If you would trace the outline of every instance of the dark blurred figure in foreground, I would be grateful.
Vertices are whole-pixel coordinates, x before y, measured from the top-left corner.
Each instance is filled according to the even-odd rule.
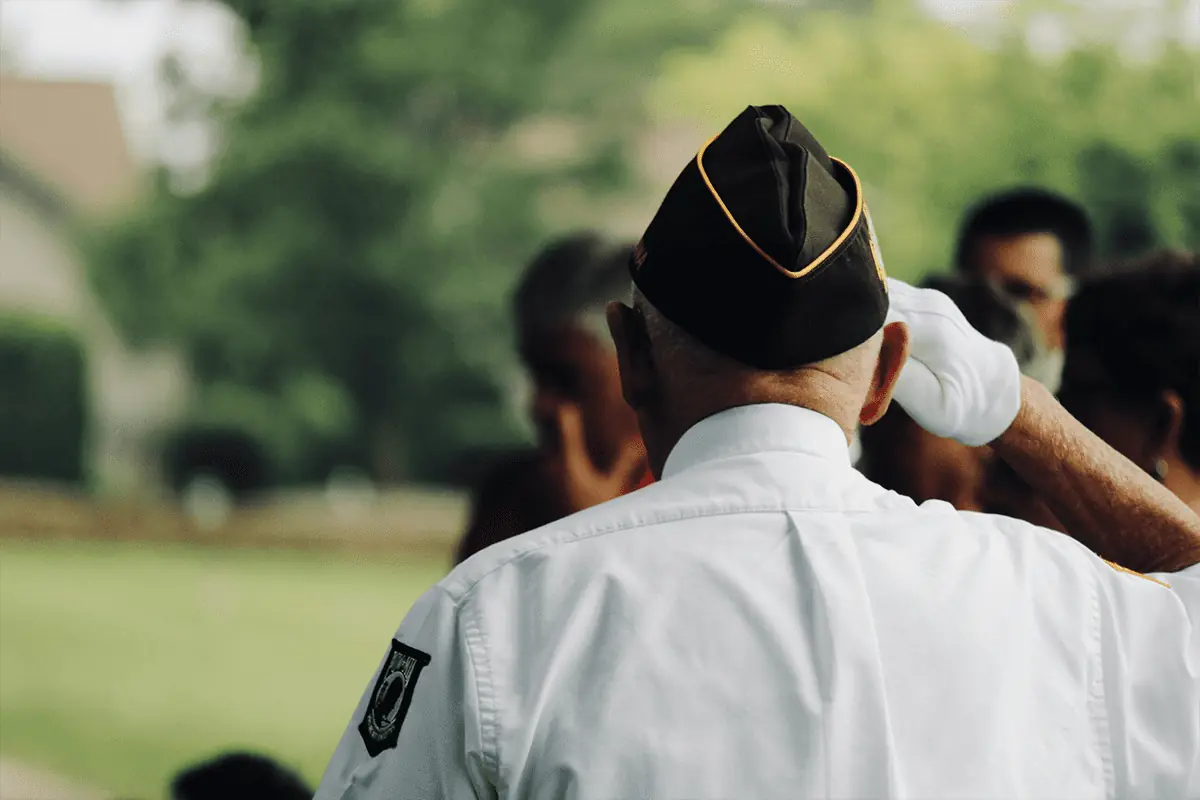
[[[255,754],[238,752],[225,754],[182,771],[173,779],[170,789],[170,800],[311,800],[314,792],[297,774],[267,757]]]
[[[1188,505],[1200,512],[1200,261],[1197,254],[1165,251],[1141,259],[1082,286],[1066,316],[1067,358],[1060,397],[1069,411],[1113,447],[1156,478]]]
[[[1019,188],[987,197],[969,209],[960,227],[954,262],[960,272],[992,282],[1015,301],[1029,303],[1050,352],[1061,354],[1063,313],[1075,279],[1086,274],[1092,261],[1092,234],[1090,222],[1082,208],[1065,197],[1038,188]]]
[[[502,464],[484,480],[476,493],[468,529],[458,548],[457,563],[490,545],[629,492],[651,481],[635,416],[622,397],[615,351],[605,320],[605,307],[611,301],[627,299],[630,291],[628,263],[632,245],[613,244],[590,232],[559,239],[540,253],[530,265],[515,293],[514,306],[521,357],[534,387],[531,412],[538,436],[537,450],[513,462]]]
[[[931,500],[942,500],[963,511],[983,511],[985,470],[991,458],[990,448],[969,446],[927,432],[911,419],[898,404],[893,404],[876,424],[861,429],[862,455],[858,468],[872,481],[921,503]],[[927,279],[922,287],[941,291],[954,301],[971,325],[988,337],[1013,349],[1023,373],[1041,381],[1056,369],[1033,322],[1029,308],[1010,299],[990,283],[962,276],[937,275]]]

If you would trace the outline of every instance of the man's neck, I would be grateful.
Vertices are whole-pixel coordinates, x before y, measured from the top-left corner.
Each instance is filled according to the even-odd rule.
[[[833,377],[822,373],[785,382],[775,375],[764,376],[768,379],[749,386],[694,387],[656,421],[654,432],[647,431],[647,447],[650,457],[650,465],[654,475],[659,478],[668,455],[685,433],[701,421],[728,409],[761,404],[777,404],[797,406],[820,414],[834,421],[841,429],[848,445],[853,441],[862,400],[853,398],[847,386]]]
[[[721,389],[693,392],[688,402],[679,404],[692,407],[681,409],[680,419],[687,421],[687,426],[679,432],[679,436],[697,422],[729,408],[765,404],[791,405],[807,409],[832,419],[843,430],[848,444],[853,440],[863,402],[847,385],[834,376],[814,371],[786,377],[767,373],[753,382]]]

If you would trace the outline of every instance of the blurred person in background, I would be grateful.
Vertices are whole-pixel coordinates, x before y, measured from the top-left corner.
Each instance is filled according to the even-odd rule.
[[[631,287],[627,266],[632,245],[613,243],[590,231],[557,239],[534,258],[517,287],[513,300],[520,354],[533,388],[530,412],[537,433],[538,449],[517,461],[503,464],[487,476],[476,491],[468,528],[458,547],[456,563],[495,543],[614,498],[651,482],[635,416],[621,395],[616,353],[605,323],[605,304],[627,298]]]
[[[1200,512],[1200,260],[1195,253],[1164,251],[1140,259],[1083,285],[1071,303],[1066,316],[1066,360],[1060,397],[1065,406],[1094,432],[1194,508]]]
[[[963,273],[990,281],[1016,301],[1029,304],[1047,346],[1061,364],[1063,313],[1075,279],[1088,273],[1092,258],[1092,230],[1087,215],[1079,205],[1061,195],[1038,188],[1017,188],[986,197],[968,210],[960,226],[955,256],[956,268]],[[1048,388],[1055,389],[1056,380],[1047,380]]]
[[[989,447],[970,447],[952,439],[935,436],[921,427],[897,404],[893,404],[878,422],[859,430],[863,453],[857,467],[872,481],[921,503],[931,500],[942,500],[963,511],[978,511],[984,508],[984,481],[992,453]],[[1049,355],[1027,305],[1019,303],[1001,292],[991,283],[965,276],[938,275],[926,279],[922,286],[945,293],[959,308],[969,323],[984,335],[1011,348],[1023,373],[1041,382],[1054,374],[1057,366]]]
[[[170,800],[311,800],[313,791],[298,774],[266,756],[243,752],[231,752],[182,770],[172,781],[170,788]]]
[[[1061,402],[1086,426],[1168,488],[1192,508],[1200,511],[1200,266],[1195,253],[1164,251],[1121,265],[1083,282],[1068,306],[1066,317],[1066,358],[1060,392]],[[986,510],[1011,516],[1061,531],[1065,529],[1033,487],[1024,482],[1004,462],[993,462],[988,467]]]

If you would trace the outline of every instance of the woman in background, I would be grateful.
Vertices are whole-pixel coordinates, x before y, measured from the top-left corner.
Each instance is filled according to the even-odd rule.
[[[633,243],[611,241],[594,232],[581,232],[553,241],[533,259],[518,285],[512,301],[520,354],[533,388],[529,411],[537,436],[537,447],[494,467],[475,488],[469,523],[457,549],[456,564],[491,545],[642,487],[652,481],[635,415],[622,396],[615,349],[605,321],[605,307],[611,301],[627,299],[631,288],[628,265]]]
[[[1158,480],[1192,508],[1200,512],[1200,264],[1195,253],[1162,251],[1113,269],[1084,283],[1068,307],[1065,320],[1066,357],[1059,395],[1063,405],[1087,427]],[[1063,527],[1038,498],[1036,491],[1019,480],[1001,461],[991,464],[985,484],[985,509],[1063,531]]]
[[[1196,253],[1161,251],[1083,285],[1071,302],[1066,315],[1066,356],[1060,398],[1067,409],[1105,441],[1157,479],[1192,508],[1200,512],[1200,261]]]

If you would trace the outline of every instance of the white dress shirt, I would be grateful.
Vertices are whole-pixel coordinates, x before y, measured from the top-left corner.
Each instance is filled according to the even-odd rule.
[[[458,567],[419,600],[399,627],[395,649],[372,680],[327,770],[317,798],[727,799],[842,798],[1200,798],[1200,570],[1150,578],[1115,569],[1066,536],[1006,518],[958,512],[940,501],[919,505],[874,485],[851,467],[845,435],[831,419],[794,406],[760,405],[725,411],[691,428],[670,455],[660,483],[484,550]],[[375,720],[369,734],[360,733],[365,715]]]

